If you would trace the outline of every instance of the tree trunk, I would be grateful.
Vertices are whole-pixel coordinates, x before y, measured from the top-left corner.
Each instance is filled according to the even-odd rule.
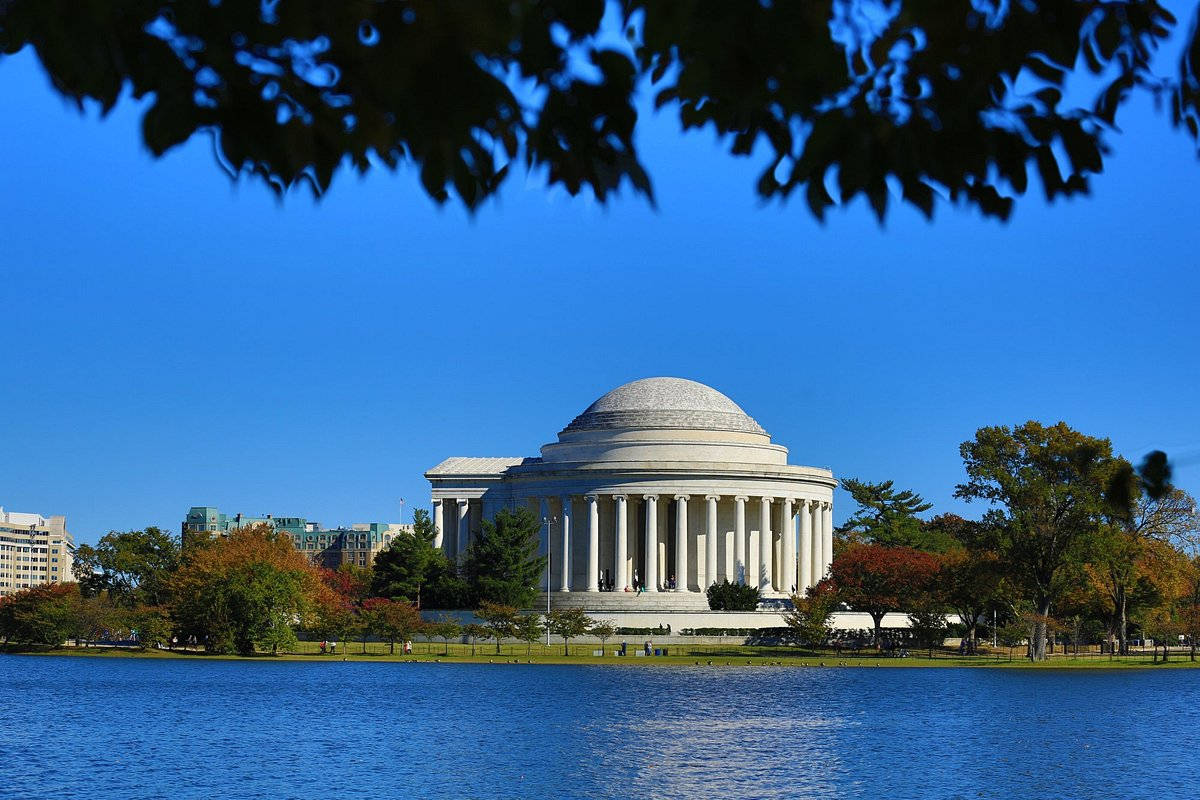
[[[881,649],[881,622],[885,612],[883,613],[870,612],[874,625],[874,642],[877,652]]]
[[[501,652],[501,638],[497,635],[496,642],[496,653],[498,656]]]
[[[1041,598],[1038,603],[1037,609],[1038,617],[1034,623],[1032,635],[1030,657],[1032,662],[1040,662],[1046,660],[1046,647],[1047,629],[1045,618],[1049,616],[1050,602],[1047,598]]]
[[[564,636],[564,656],[569,657],[568,639]]]
[[[1127,600],[1125,587],[1121,586],[1118,590],[1117,615],[1119,648],[1119,654],[1126,657],[1129,653],[1127,629]]]
[[[975,654],[977,647],[977,619],[971,619],[968,624],[967,631],[967,653],[971,655]]]
[[[1164,640],[1163,645],[1163,663],[1166,663],[1168,660],[1168,652],[1169,640]]]

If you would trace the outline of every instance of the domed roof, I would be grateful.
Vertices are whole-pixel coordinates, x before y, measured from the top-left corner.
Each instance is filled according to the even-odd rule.
[[[765,434],[764,429],[723,393],[699,382],[673,377],[656,377],[637,380],[620,386],[603,395],[571,422],[563,432],[626,428],[712,430]]]

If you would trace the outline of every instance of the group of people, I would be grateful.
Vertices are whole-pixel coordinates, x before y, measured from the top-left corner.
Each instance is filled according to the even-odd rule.
[[[632,591],[638,594],[645,592],[645,585],[640,579],[638,572],[635,568],[633,573],[632,582],[632,589],[626,587],[625,591]],[[657,587],[661,591],[669,591],[677,588],[677,583],[674,574],[668,576],[665,582]]]

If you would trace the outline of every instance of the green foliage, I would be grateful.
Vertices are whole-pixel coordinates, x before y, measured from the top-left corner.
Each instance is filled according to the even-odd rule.
[[[465,571],[471,588],[479,603],[489,602],[519,608],[529,608],[538,596],[537,582],[546,569],[546,557],[537,555],[540,523],[536,516],[525,507],[514,510],[502,509],[495,516],[494,521],[484,521],[481,533],[469,546],[465,561]]]
[[[218,163],[231,177],[254,175],[282,196],[299,182],[322,194],[338,168],[408,170],[438,204],[453,197],[472,210],[498,190],[512,169],[535,170],[573,195],[585,191],[602,203],[623,184],[652,199],[651,182],[636,148],[637,92],[653,86],[655,107],[673,110],[682,129],[712,128],[734,156],[758,155],[760,197],[783,200],[799,194],[818,220],[834,205],[863,197],[882,221],[897,185],[900,201],[931,217],[937,197],[1005,219],[1036,176],[1048,199],[1089,192],[1089,177],[1102,172],[1117,113],[1139,89],[1166,101],[1172,124],[1200,137],[1200,33],[1193,26],[1173,77],[1152,72],[1151,57],[1176,26],[1174,17],[1157,2],[953,4],[901,0],[881,10],[875,4],[655,2],[632,0],[606,6],[605,2],[411,3],[393,2],[171,3],[167,15],[162,0],[86,3],[73,0],[8,0],[0,5],[0,53],[33,47],[55,90],[81,107],[92,99],[107,113],[123,95],[148,99],[140,134],[155,157],[201,133],[212,135]],[[269,81],[278,91],[252,90]]]
[[[536,613],[521,614],[517,619],[516,630],[516,637],[530,645],[540,640],[545,633],[546,627],[541,615]],[[528,653],[530,648],[526,648]]]
[[[374,564],[374,575],[371,591],[376,596],[408,601],[420,608],[422,604],[422,589],[434,576],[446,574],[445,555],[433,545],[436,531],[427,509],[415,509],[413,532],[403,531],[394,538],[387,548],[376,556]]]
[[[932,508],[932,504],[925,502],[921,496],[907,490],[898,491],[893,488],[893,481],[870,483],[851,478],[842,478],[839,484],[848,492],[859,507],[840,529],[850,540],[891,546],[902,546],[931,551],[947,550],[947,543],[932,530],[928,529],[916,515]]]
[[[395,641],[410,639],[424,628],[420,613],[414,605],[402,600],[391,600],[384,598],[368,598],[363,604],[360,614],[365,631],[389,641],[391,652],[394,652]]]
[[[165,608],[149,606],[140,606],[124,613],[125,624],[132,638],[136,638],[139,647],[144,650],[166,646],[170,641],[172,634],[172,623]]]
[[[569,640],[585,634],[591,629],[592,623],[583,610],[579,609],[564,609],[562,610],[553,610],[546,615],[546,622],[551,634],[562,638],[564,642],[564,655],[569,655]]]
[[[236,652],[247,655],[255,653],[255,643],[268,634],[281,616],[299,620],[321,605],[334,605],[331,591],[323,584],[317,571],[289,542],[282,540],[267,526],[249,526],[234,531],[226,538],[214,539],[210,544],[187,551],[181,567],[170,582],[174,598],[172,614],[182,635],[195,635],[210,652]]]
[[[450,639],[456,637],[463,630],[463,626],[453,617],[449,615],[441,615],[426,625],[426,631],[429,636],[440,639],[447,645],[446,653],[448,653],[448,644]]]
[[[488,639],[493,633],[487,626],[476,623],[469,623],[462,626],[462,633],[466,638],[471,647],[471,656],[476,655],[476,644],[479,639]],[[499,642],[497,642],[497,651],[499,651]]]
[[[997,531],[998,558],[1009,566],[1013,577],[1031,597],[1037,617],[1048,618],[1053,601],[1062,595],[1074,570],[1086,560],[1089,539],[1098,529],[1111,506],[1105,495],[1113,477],[1122,469],[1123,460],[1113,456],[1109,440],[1085,436],[1061,422],[1049,427],[1031,420],[1015,429],[1002,426],[980,428],[973,439],[960,446],[969,481],[956,487],[955,496],[968,501],[981,500],[991,505],[984,519]],[[1033,660],[1044,659],[1044,629],[1039,622],[1034,634]]]
[[[831,580],[825,579],[809,589],[808,593],[804,596],[793,595],[791,599],[793,609],[783,617],[797,641],[810,647],[818,647],[824,644],[832,633],[831,617],[837,607],[838,601],[836,590]]]
[[[931,657],[934,648],[941,645],[947,634],[948,627],[944,610],[939,608],[926,606],[917,608],[908,613],[910,632],[917,644],[928,649]]]
[[[0,633],[6,642],[31,645],[58,646],[72,636],[76,627],[77,608],[81,604],[77,584],[49,584],[43,586],[26,589],[0,599]]]
[[[591,623],[589,632],[600,640],[603,649],[610,638],[617,634],[618,629],[614,622],[607,620],[596,620]]]
[[[268,624],[261,632],[256,642],[257,647],[262,650],[277,654],[281,651],[286,652],[294,651],[298,645],[298,641],[289,619],[285,614],[277,613],[271,617]]]
[[[484,601],[474,613],[482,621],[488,636],[496,641],[496,653],[500,653],[501,640],[507,638],[514,638],[517,633],[519,620],[517,608],[510,606]]]
[[[141,531],[111,532],[102,537],[95,546],[80,544],[74,552],[73,570],[84,595],[94,595],[107,592],[113,601],[130,608],[137,604],[157,606],[166,604],[170,600],[169,585],[170,576],[179,566],[181,553],[179,539],[154,526]]]
[[[713,583],[706,591],[709,606],[711,610],[738,611],[752,611],[756,609],[760,599],[760,590],[755,586],[733,583],[724,579],[719,583]]]

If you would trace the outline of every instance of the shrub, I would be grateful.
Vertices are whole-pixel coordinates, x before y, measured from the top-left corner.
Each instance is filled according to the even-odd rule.
[[[710,610],[743,611],[752,611],[756,610],[760,597],[758,588],[752,586],[732,583],[725,579],[718,583],[713,584],[706,590]]]

